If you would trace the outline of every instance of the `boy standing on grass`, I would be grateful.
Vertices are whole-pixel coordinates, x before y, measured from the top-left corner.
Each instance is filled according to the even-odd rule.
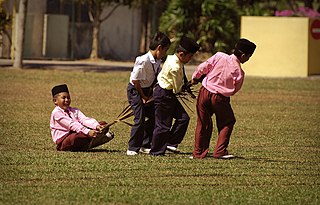
[[[207,60],[198,66],[192,77],[192,84],[202,83],[202,86],[199,92],[196,106],[198,119],[195,134],[195,144],[193,153],[190,158],[197,158],[201,159],[207,156],[213,127],[212,116],[215,113],[218,132],[218,138],[213,155],[214,158],[227,159],[235,157],[229,154],[227,149],[232,131],[236,120],[230,102],[230,97],[239,91],[242,86],[245,74],[241,67],[240,63],[244,63],[250,59],[256,47],[255,44],[246,39],[240,39],[235,47],[234,54],[230,55],[220,52],[217,53]]]
[[[198,51],[200,47],[196,42],[191,39],[186,37],[182,37],[174,55],[169,55],[166,60],[161,71],[158,76],[158,83],[154,90],[155,118],[155,128],[153,134],[151,149],[150,154],[153,155],[164,155],[166,150],[178,152],[177,147],[183,139],[186,132],[190,120],[189,116],[175,95],[182,91],[182,86],[187,83],[187,82],[184,70],[184,64],[188,63],[196,52]],[[172,124],[174,117],[175,120],[172,126]]]
[[[154,128],[154,105],[152,101],[153,88],[156,82],[157,76],[160,70],[161,59],[165,56],[168,49],[171,43],[169,38],[163,32],[156,32],[152,38],[149,47],[150,50],[145,54],[136,58],[133,70],[130,77],[130,81],[127,88],[127,95],[129,103],[133,109],[134,117],[134,124],[132,127],[128,147],[126,154],[130,156],[140,153],[150,153],[151,140]]]
[[[50,120],[50,128],[53,141],[56,143],[56,149],[59,151],[86,151],[90,149],[101,145],[108,142],[114,138],[114,134],[112,132],[108,132],[108,128],[106,126],[106,122],[98,123],[95,119],[87,117],[77,108],[70,107],[71,99],[68,88],[66,84],[61,84],[63,85],[58,85],[52,88],[52,93],[53,101],[56,106],[52,112]]]

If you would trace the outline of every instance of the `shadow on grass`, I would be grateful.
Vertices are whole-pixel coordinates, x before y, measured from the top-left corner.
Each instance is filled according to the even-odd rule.
[[[234,156],[234,158],[224,159],[220,159],[214,158],[210,155],[207,155],[203,160],[213,160],[211,159],[218,160],[237,160],[252,161],[261,162],[265,162],[282,163],[296,163],[300,161],[287,160],[275,159],[274,159],[258,157],[248,157],[238,156]],[[168,152],[169,155],[179,155],[192,156],[192,152],[184,152],[176,153]]]
[[[40,64],[32,63],[25,63],[24,65],[24,69],[32,69],[51,70],[55,70],[72,71],[74,70],[86,72],[101,72],[120,71],[128,71],[132,70],[132,67],[109,65],[98,65],[78,64],[70,64],[72,65],[64,64],[53,64],[47,63],[49,64],[44,63]]]
[[[282,163],[296,163],[300,161],[287,160],[273,159],[268,158],[256,157],[247,157],[235,156],[235,158],[233,159],[240,160],[252,161],[261,162],[267,162]]]
[[[124,151],[116,150],[102,149],[92,149],[85,152],[99,152],[114,153],[120,153]]]

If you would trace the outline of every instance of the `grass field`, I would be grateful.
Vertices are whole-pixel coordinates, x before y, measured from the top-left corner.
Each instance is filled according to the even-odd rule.
[[[86,115],[101,120],[113,121],[126,105],[126,88],[130,72],[112,72],[106,73],[54,71],[50,70],[12,70],[2,68],[0,72],[0,200],[0,204],[147,204],[286,204],[320,204],[320,78],[294,78],[282,79],[246,78],[243,89],[231,99],[237,120],[228,151],[238,157],[232,160],[220,160],[209,157],[203,160],[192,160],[187,157],[192,153],[196,117],[194,112],[190,112],[191,121],[185,138],[180,147],[182,154],[168,154],[163,157],[154,157],[143,155],[129,157],[125,155],[130,129],[126,124],[118,123],[111,127],[117,137],[109,143],[86,153],[57,152],[50,136],[49,127],[49,120],[53,105],[50,92],[53,85],[64,83],[68,84],[72,99],[72,106],[80,108]],[[216,129],[211,144],[211,155],[216,139]]]

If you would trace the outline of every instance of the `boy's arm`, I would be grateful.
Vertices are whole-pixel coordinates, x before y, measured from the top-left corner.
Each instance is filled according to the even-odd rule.
[[[242,69],[240,69],[240,72],[238,77],[236,78],[235,83],[235,90],[233,94],[237,93],[241,88],[243,84],[244,80],[245,73],[244,73]]]
[[[77,121],[73,121],[69,116],[66,116],[62,113],[55,113],[53,117],[56,122],[57,123],[63,128],[67,130],[71,130],[76,132],[78,133],[83,132],[81,133],[88,134],[90,130],[78,122]],[[59,129],[58,127],[57,129]]]
[[[96,119],[85,116],[78,108],[75,112],[76,114],[77,119],[79,120],[79,124],[82,124],[80,125],[94,130],[100,125]]]
[[[149,99],[149,97],[145,96],[141,88],[140,81],[138,80],[132,80],[133,84],[134,84],[135,88],[138,92],[142,99],[143,103],[146,103]]]
[[[216,55],[214,55],[207,60],[199,65],[196,69],[192,76],[191,84],[196,84],[202,81],[213,67],[212,65],[213,65],[216,59]]]
[[[195,72],[193,73],[192,77],[191,84],[196,84],[200,82],[202,82],[202,81],[206,76],[208,68],[211,64],[210,65],[208,61],[204,61],[206,62],[201,63],[197,68]]]
[[[181,72],[179,65],[171,65],[169,68],[169,74],[171,82],[172,82],[173,92],[174,93],[176,94],[181,92],[182,88],[182,87],[184,84],[184,79],[183,72]]]

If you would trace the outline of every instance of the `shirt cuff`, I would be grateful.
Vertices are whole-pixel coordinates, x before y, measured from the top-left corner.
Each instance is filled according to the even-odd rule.
[[[88,134],[90,131],[90,129],[86,128],[85,128],[83,132],[84,132],[84,134],[88,135]]]

